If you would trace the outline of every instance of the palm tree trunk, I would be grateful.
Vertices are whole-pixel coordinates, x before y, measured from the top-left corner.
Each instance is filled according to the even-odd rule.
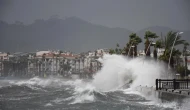
[[[137,57],[137,45],[135,45],[134,50],[134,56]]]
[[[154,48],[154,59],[157,60],[157,51],[155,47]]]
[[[145,52],[146,56],[150,57],[150,49],[149,45],[150,43],[148,39],[146,39],[145,46]],[[147,52],[147,53],[146,54],[146,52]]]

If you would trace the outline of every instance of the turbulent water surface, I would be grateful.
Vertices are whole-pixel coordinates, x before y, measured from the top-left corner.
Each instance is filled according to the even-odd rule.
[[[55,78],[41,79],[37,77],[31,79],[23,80],[0,80],[1,85],[0,92],[0,108],[3,110],[27,110],[25,109],[34,110],[32,109],[39,110],[59,110],[70,109],[77,110],[75,109],[82,110],[138,110],[140,109],[143,110],[153,109],[158,110],[163,109],[169,110],[176,106],[175,105],[168,103],[164,105],[162,104],[155,104],[154,102],[146,100],[146,98],[140,95],[140,93],[129,88],[128,89],[120,90],[109,91],[103,92],[98,90],[92,85],[90,81],[74,80],[68,80],[60,78]]]
[[[17,79],[13,78],[3,79],[0,80],[0,110],[158,110],[189,109],[188,105],[189,102],[187,101],[186,105],[178,105],[175,101],[165,102],[159,101],[156,97],[152,97],[142,94],[142,91],[137,91],[136,87],[140,85],[145,85],[150,87],[154,86],[156,78],[160,78],[161,74],[164,70],[163,65],[153,62],[149,61],[145,61],[145,62],[140,59],[129,60],[121,56],[113,55],[108,55],[103,58],[98,60],[103,64],[102,69],[96,73],[93,80],[69,79],[65,79],[62,77],[54,77],[42,78],[36,77],[28,79]],[[123,88],[120,88],[123,84],[131,82],[131,83]]]

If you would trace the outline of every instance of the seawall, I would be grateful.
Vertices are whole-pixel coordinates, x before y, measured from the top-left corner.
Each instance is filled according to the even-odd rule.
[[[164,102],[172,102],[174,101],[179,103],[179,104],[183,103],[184,100],[189,99],[190,99],[190,93],[189,95],[190,90],[156,90],[155,87],[139,86],[135,88],[137,89],[136,90],[143,94],[148,100],[154,100]]]

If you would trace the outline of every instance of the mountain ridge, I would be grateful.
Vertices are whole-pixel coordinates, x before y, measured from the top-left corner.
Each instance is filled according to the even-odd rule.
[[[115,48],[116,43],[119,43],[123,48],[128,41],[129,35],[134,32],[124,28],[116,27],[112,28],[100,25],[90,23],[90,22],[81,19],[77,17],[70,17],[63,19],[55,18],[51,18],[47,20],[39,19],[35,20],[32,24],[25,25],[21,22],[18,21],[13,24],[9,24],[5,22],[1,21],[0,24],[0,51],[8,51],[12,52],[17,51],[31,51],[42,50],[53,49],[68,50],[76,52],[82,52],[90,50],[94,50],[98,48]],[[176,30],[166,27],[160,26],[154,26],[145,28],[135,33],[144,39],[144,31],[149,30],[155,32],[159,35],[161,31],[164,36],[167,32],[171,30],[176,31]],[[190,35],[190,31],[186,31],[183,35],[185,36],[184,39],[189,41],[188,35]],[[141,43],[138,49],[143,49],[143,43]]]

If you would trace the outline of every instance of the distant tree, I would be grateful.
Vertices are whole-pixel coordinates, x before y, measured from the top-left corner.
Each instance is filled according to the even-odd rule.
[[[111,54],[111,55],[116,53],[115,50],[111,49],[109,50],[109,54]]]
[[[117,42],[115,52],[116,54],[120,54],[119,44]]]
[[[117,43],[116,47],[119,48],[120,47],[118,43]]]
[[[185,76],[185,71],[187,76],[188,75],[190,74],[190,70],[188,70],[188,68],[186,72],[186,67],[182,65],[177,65],[176,69],[177,73],[179,73],[182,78],[186,77]]]
[[[59,54],[62,54],[64,52],[61,50],[60,49]]]
[[[10,55],[10,52],[7,52],[7,56]]]

